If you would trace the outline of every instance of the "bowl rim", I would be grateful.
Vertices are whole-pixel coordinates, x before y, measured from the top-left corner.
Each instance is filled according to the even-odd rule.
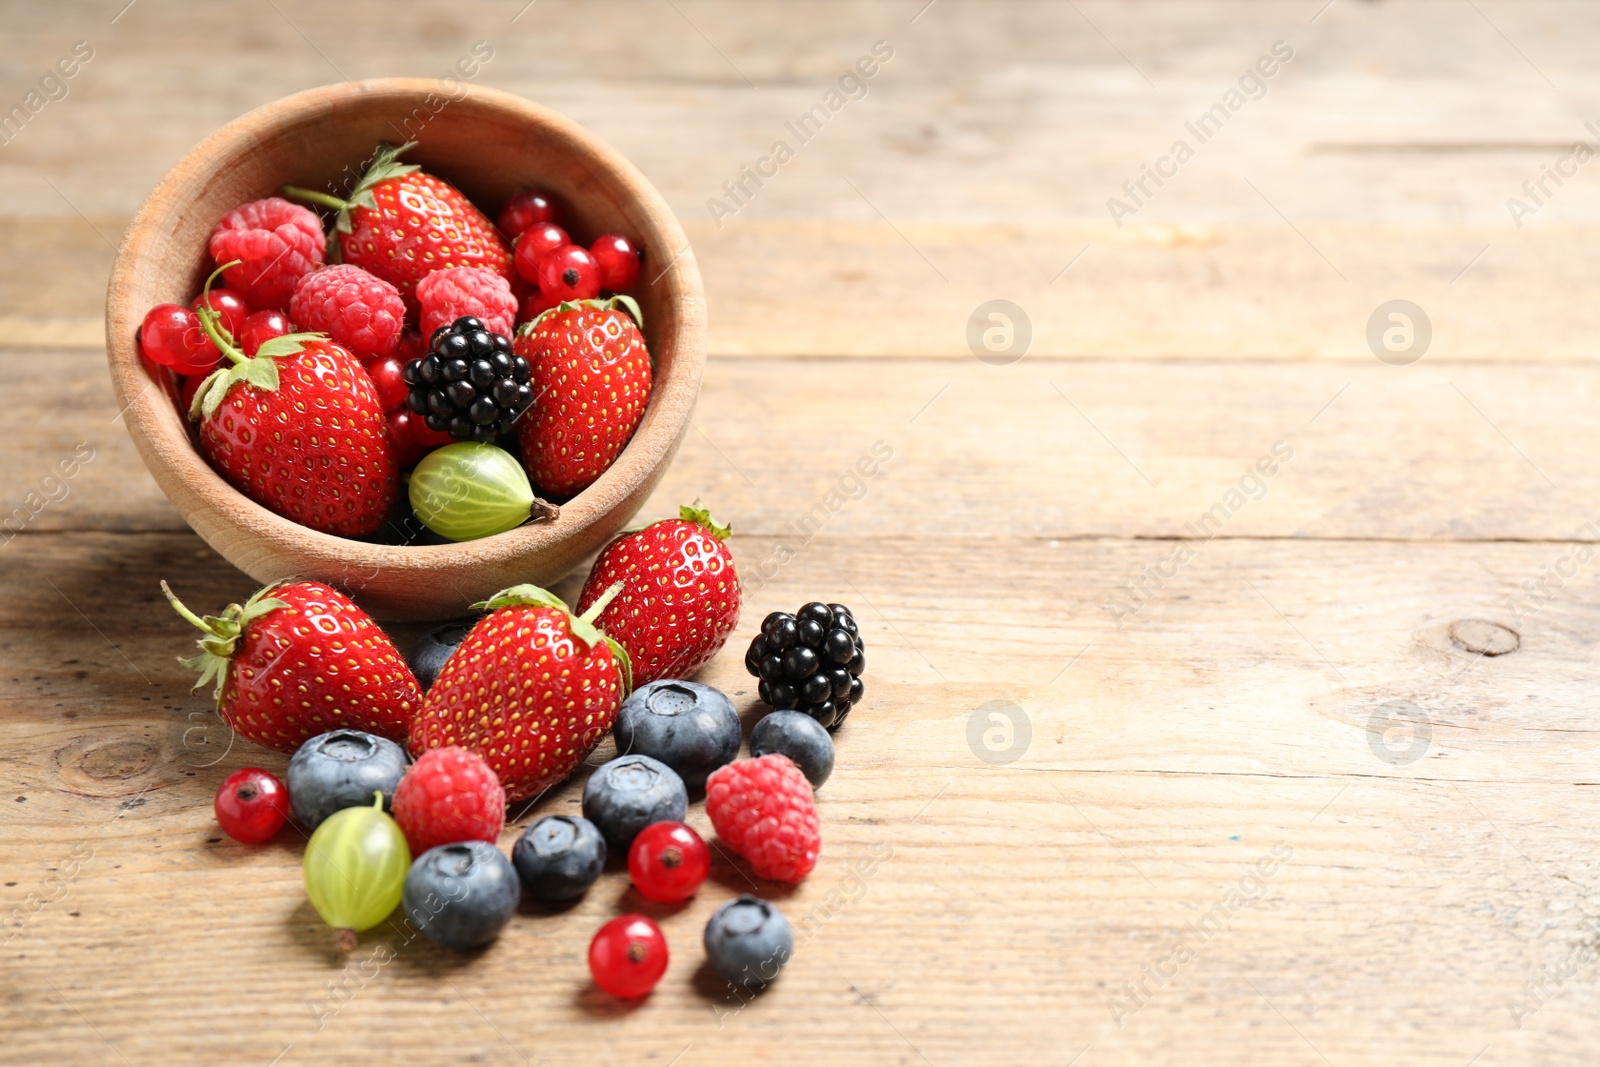
[[[605,540],[628,520],[660,477],[687,430],[704,368],[705,301],[695,255],[673,211],[646,177],[621,154],[572,119],[517,95],[489,87],[429,78],[382,78],[318,86],[264,104],[227,123],[186,153],[147,195],[122,238],[108,283],[106,318],[107,357],[122,417],[147,467],[185,520],[204,539],[243,570],[253,570],[236,555],[255,560],[301,555],[343,570],[426,572],[446,564],[508,565],[581,536],[596,524],[610,524]],[[134,339],[146,308],[134,308],[134,276],[154,254],[156,221],[170,215],[181,191],[201,186],[227,162],[247,153],[260,139],[311,114],[366,101],[382,107],[403,100],[419,103],[430,95],[449,97],[451,108],[469,104],[542,128],[584,156],[593,169],[609,173],[657,232],[645,236],[646,246],[678,248],[671,262],[646,284],[664,284],[674,312],[669,334],[660,339],[672,348],[672,375],[653,378],[648,410],[628,445],[598,481],[564,504],[556,522],[534,523],[480,540],[439,545],[392,545],[354,540],[313,530],[257,504],[224,480],[195,448],[163,384],[146,367]],[[233,529],[259,541],[256,550],[236,553],[217,541]]]

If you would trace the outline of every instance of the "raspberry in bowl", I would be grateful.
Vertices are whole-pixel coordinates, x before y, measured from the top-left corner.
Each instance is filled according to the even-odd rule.
[[[421,79],[384,79],[316,88],[269,104],[227,125],[190,152],[151,193],[125,235],[110,281],[107,308],[107,356],[125,424],[156,481],[196,532],[229,561],[263,582],[292,577],[320,580],[348,592],[376,615],[393,619],[450,617],[499,589],[521,583],[553,583],[612,538],[657,485],[686,431],[704,364],[704,297],[695,261],[680,226],[656,190],[632,165],[581,127],[535,104],[503,92]],[[334,273],[325,264],[342,241],[326,203],[296,198],[286,187],[356,200],[354,185],[370,168],[378,145],[397,140],[396,130],[412,131],[415,141],[399,161],[454,187],[489,220],[530,199],[522,190],[538,188],[540,210],[559,205],[562,229],[575,245],[591,249],[604,238],[610,279],[621,280],[614,235],[627,235],[644,258],[627,294],[638,306],[654,371],[648,401],[625,448],[594,482],[560,501],[559,513],[479,540],[451,544],[365,535],[371,521],[317,523],[313,507],[298,521],[291,517],[295,491],[318,492],[314,470],[275,494],[253,493],[248,473],[261,465],[219,463],[178,403],[186,392],[198,409],[212,399],[194,380],[209,369],[210,347],[181,317],[214,270],[224,267],[211,288],[238,294],[263,328],[242,319],[233,358],[244,359],[258,346],[293,379],[275,336],[293,322],[299,281],[319,269],[331,271],[300,294],[299,307],[321,329],[361,349],[342,362],[319,349],[315,355],[350,379],[359,369],[375,387],[363,400],[361,432],[342,438],[348,456],[392,440],[398,469],[443,444],[424,426],[426,413],[384,412],[403,385],[390,362],[430,340],[419,332],[420,298],[438,313],[492,317],[537,301],[505,256],[507,292],[472,271],[425,287],[390,279],[409,313],[403,323],[412,341],[394,339],[394,294],[348,271]],[[169,361],[151,359],[138,340],[145,314],[162,304],[173,307]],[[585,284],[584,257],[567,249],[554,279],[564,285],[574,269]],[[321,250],[304,211],[313,209],[326,227]],[[369,512],[391,497],[385,490],[362,499]],[[235,427],[227,443],[248,442],[252,427]],[[214,241],[213,229],[227,217],[226,235]],[[424,105],[428,99],[450,101],[441,111]]]

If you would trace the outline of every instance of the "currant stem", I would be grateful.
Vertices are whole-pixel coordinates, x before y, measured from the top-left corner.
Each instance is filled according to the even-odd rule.
[[[196,313],[203,330],[221,352],[235,364],[242,364],[250,358],[233,346],[233,339],[226,329],[220,325],[220,315],[210,307],[209,294],[212,282],[227,269],[242,264],[243,260],[235,260],[221,265],[209,276],[204,285],[200,309]]]
[[[286,184],[281,191],[286,197],[311,203],[334,210],[346,210],[349,206],[347,202],[329,194]]]

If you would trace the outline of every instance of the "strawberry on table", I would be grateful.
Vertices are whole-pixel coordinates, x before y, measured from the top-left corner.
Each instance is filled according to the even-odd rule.
[[[318,582],[302,581],[266,586],[242,604],[230,604],[220,615],[199,617],[179,602],[163,580],[161,588],[179,615],[203,631],[199,655],[182,662],[200,674],[196,691],[214,680],[218,715],[242,737],[270,748],[292,753],[310,737],[341,727],[358,729],[403,742],[423,696],[395,645],[368,615],[344,595]]]
[[[628,652],[635,686],[666,678],[688,679],[715,656],[737,624],[742,594],[733,561],[725,541],[731,532],[703,508],[683,506],[678,519],[665,519],[615,539],[599,555],[579,596],[578,609],[588,614],[601,604],[595,623]],[[604,593],[620,585],[622,591],[603,605]]]
[[[398,466],[380,402],[371,380],[354,356],[319,333],[286,334],[262,343],[254,357],[243,354],[218,328],[215,312],[200,310],[202,325],[227,362],[198,386],[188,417],[199,420],[202,451],[230,483],[260,505],[313,529],[342,536],[369,536],[383,525],[398,494]]]
[[[518,422],[522,459],[535,482],[550,495],[564,498],[576,495],[599,478],[625,448],[643,417],[653,383],[650,358],[636,321],[641,318],[637,303],[627,296],[562,303],[522,327],[514,343],[514,352],[524,357],[532,368],[533,409]]]
[[[292,186],[284,186],[285,195],[337,211],[334,227],[344,263],[359,266],[396,286],[413,315],[417,312],[415,285],[434,270],[471,265],[488,269],[511,281],[514,277],[511,248],[491,221],[451,184],[423,172],[418,165],[400,163],[398,158],[416,142],[395,147],[380,145],[370,166],[347,199]]]
[[[608,731],[631,684],[627,653],[593,625],[593,619],[609,599],[600,596],[588,614],[575,617],[558,597],[536,586],[511,586],[475,607],[490,612],[469,632],[428,691],[411,728],[410,745],[413,755],[451,744],[474,750],[497,774],[509,801],[533,796],[568,776]]]
[[[324,264],[325,242],[321,221],[313,211],[277,196],[244,204],[225,215],[215,226],[209,238],[209,253],[218,264],[229,264],[223,275],[228,287],[240,293],[253,309],[286,309],[299,279]]]

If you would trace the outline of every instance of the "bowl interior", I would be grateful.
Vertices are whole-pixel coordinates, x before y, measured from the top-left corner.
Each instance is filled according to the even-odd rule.
[[[510,583],[553,581],[602,544],[637,510],[661,476],[687,427],[703,366],[703,297],[692,253],[672,213],[642,175],[599,140],[561,116],[509,94],[428,80],[389,79],[326,87],[280,100],[231,123],[187,155],[151,194],[125,237],[108,291],[108,356],[128,427],[149,468],[188,522],[229,560],[262,582],[311,576],[346,588],[371,609],[392,617],[444,617]],[[611,231],[637,238],[644,250],[644,270],[630,293],[639,301],[654,368],[653,396],[629,448],[597,483],[563,506],[561,517],[474,542],[431,546],[370,544],[321,534],[279,517],[234,491],[201,458],[172,399],[172,378],[140,357],[134,338],[145,310],[161,302],[188,303],[212,268],[206,241],[216,220],[240,203],[277,193],[285,183],[347,195],[379,143],[418,142],[403,157],[457,186],[492,219],[504,201],[527,184],[550,190],[562,201],[564,226],[579,243]]]

